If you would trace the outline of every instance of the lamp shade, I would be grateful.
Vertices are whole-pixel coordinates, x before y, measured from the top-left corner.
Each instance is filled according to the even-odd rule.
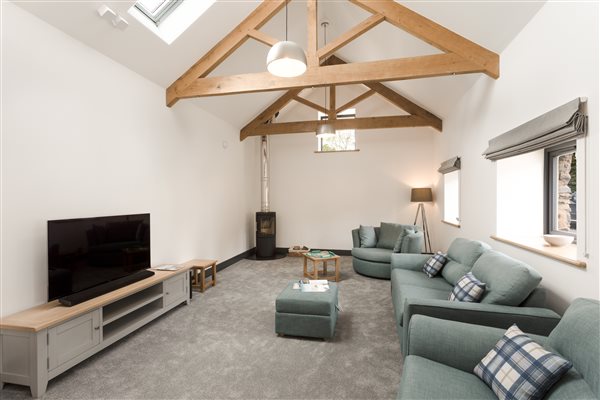
[[[411,191],[411,202],[431,202],[433,201],[432,192],[431,188],[413,188]]]
[[[323,138],[332,137],[336,135],[336,132],[334,128],[331,124],[324,124],[318,126],[316,134],[317,137],[322,139]]]
[[[297,44],[291,41],[280,41],[273,46],[268,53],[267,58],[267,68],[270,73],[276,76],[283,77],[295,77],[303,74],[307,68],[307,63],[306,56],[303,49]]]

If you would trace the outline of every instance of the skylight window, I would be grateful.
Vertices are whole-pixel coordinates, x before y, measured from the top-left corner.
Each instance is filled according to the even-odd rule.
[[[178,6],[182,3],[182,0],[139,0],[133,5],[155,24],[159,25],[161,21],[165,18]]]
[[[127,12],[149,30],[169,45],[181,35],[185,31],[207,10],[215,3],[215,0],[138,0]]]

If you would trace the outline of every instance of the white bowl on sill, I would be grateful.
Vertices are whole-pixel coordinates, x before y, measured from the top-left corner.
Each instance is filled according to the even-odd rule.
[[[544,235],[543,236],[545,241],[552,246],[560,247],[565,246],[572,243],[575,237],[571,236],[563,235],[550,234],[546,234]]]

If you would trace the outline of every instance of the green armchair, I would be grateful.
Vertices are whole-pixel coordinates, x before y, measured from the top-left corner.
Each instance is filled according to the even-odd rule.
[[[486,384],[473,374],[474,367],[494,346],[507,330],[428,317],[416,314],[410,321],[407,337],[407,352],[397,399],[497,399]],[[588,299],[576,299],[568,309],[558,325],[546,336],[535,335],[523,329],[532,339],[551,351],[572,362],[574,366],[551,388],[545,399],[598,399],[600,393],[600,301]]]

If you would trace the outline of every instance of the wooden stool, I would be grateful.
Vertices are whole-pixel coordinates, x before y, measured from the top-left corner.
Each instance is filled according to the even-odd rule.
[[[194,263],[191,268],[193,274],[192,287],[193,289],[197,289],[201,292],[204,292],[206,285],[206,270],[211,269],[212,271],[212,277],[211,286],[216,286],[216,275],[217,271],[216,266],[217,260],[194,260]]]

